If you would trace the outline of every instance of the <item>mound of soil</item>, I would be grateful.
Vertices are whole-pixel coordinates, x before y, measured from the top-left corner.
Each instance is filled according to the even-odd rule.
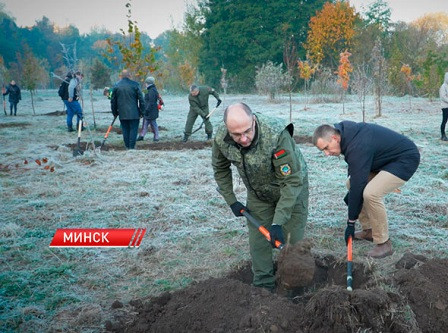
[[[136,146],[136,150],[163,150],[170,151],[185,150],[189,149],[198,150],[210,148],[212,143],[211,141],[189,141],[185,142],[177,141],[170,141],[148,142],[143,141],[137,142]],[[115,144],[108,144],[107,141],[101,150],[104,151],[114,151],[112,150],[121,151],[126,150],[124,144],[117,145]],[[91,149],[91,144],[88,142],[81,142],[81,150]],[[77,149],[77,143],[73,143],[64,145],[72,149]],[[101,146],[101,142],[95,140],[95,147],[99,148]]]
[[[416,263],[413,269],[408,269],[404,268],[395,273],[395,281],[399,288],[401,293],[405,295],[414,313],[419,326],[423,332],[447,332],[448,328],[448,259],[439,259],[427,260],[424,264],[421,256],[415,256]]]
[[[312,284],[314,275],[316,268],[314,257],[311,254],[311,242],[309,241],[303,240],[291,246],[286,246],[280,253],[278,258],[277,271],[276,273],[278,285],[287,290],[292,290],[297,288],[310,286]]]
[[[17,127],[24,128],[29,126],[32,124],[25,122],[12,122],[8,123],[0,123],[0,129],[4,128],[8,128]]]
[[[66,111],[56,111],[48,113],[43,114],[43,115],[48,116],[64,116],[66,115]]]
[[[312,146],[312,137],[310,136],[294,136],[294,139],[297,144],[311,144]]]
[[[249,285],[251,264],[247,263],[223,278],[214,278],[195,283],[184,289],[156,297],[132,301],[127,305],[113,306],[114,320],[106,322],[106,330],[117,332],[355,332],[363,331],[382,332],[445,332],[448,325],[447,301],[448,297],[448,259],[427,260],[423,263],[420,259],[416,259],[418,263],[411,268],[401,268],[390,281],[397,286],[399,291],[393,292],[396,288],[369,287],[372,272],[358,262],[353,266],[359,268],[353,272],[355,287],[354,292],[348,292],[345,287],[345,263],[337,262],[334,257],[327,256],[315,259],[315,269],[312,285],[302,290],[302,294],[291,298]],[[300,250],[306,252],[306,246]]]

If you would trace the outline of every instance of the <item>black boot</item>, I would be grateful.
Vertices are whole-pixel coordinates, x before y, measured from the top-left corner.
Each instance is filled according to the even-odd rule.
[[[442,141],[448,141],[448,139],[446,135],[443,135],[441,138]]]
[[[212,139],[212,135],[214,134],[211,133],[207,133],[207,140],[211,140]]]
[[[68,127],[68,132],[73,132],[74,131],[73,127]]]
[[[137,140],[135,141],[143,141],[144,137],[142,136],[138,136]]]
[[[188,135],[184,134],[184,136],[182,140],[182,142],[187,142],[189,137]]]

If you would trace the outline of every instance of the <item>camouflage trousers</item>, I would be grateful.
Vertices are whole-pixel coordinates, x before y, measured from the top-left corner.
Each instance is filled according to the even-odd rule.
[[[190,110],[188,114],[186,123],[184,133],[187,136],[191,136],[193,127],[196,120],[199,115],[195,112]],[[207,118],[204,123],[205,127],[205,130],[206,134],[212,134],[213,132],[213,127],[209,119]]]
[[[248,220],[250,254],[252,261],[253,285],[258,287],[271,288],[275,287],[275,276],[273,258],[273,249],[271,245],[261,233]],[[294,244],[303,239],[308,216],[308,184],[305,185],[293,209],[290,220],[282,226],[284,234],[285,241]],[[249,193],[247,199],[247,206],[251,215],[257,219],[268,230],[272,223],[277,203],[273,203],[259,200],[255,195]]]

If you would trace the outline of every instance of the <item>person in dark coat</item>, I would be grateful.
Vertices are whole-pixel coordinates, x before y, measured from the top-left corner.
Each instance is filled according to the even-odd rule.
[[[112,92],[111,105],[112,112],[114,116],[119,116],[122,130],[125,147],[128,149],[135,149],[135,147],[138,131],[140,117],[143,116],[144,106],[144,99],[139,84],[129,78],[130,74],[127,70],[123,70],[121,74],[121,79],[114,87]]]
[[[17,105],[21,99],[21,92],[20,88],[13,79],[8,86],[7,85],[6,89],[2,89],[3,96],[9,95],[10,111],[10,115],[12,116],[14,110],[14,116],[18,115],[17,114]]]
[[[159,111],[162,105],[164,104],[157,90],[155,84],[155,78],[151,76],[146,78],[145,82],[147,87],[147,92],[144,97],[145,103],[145,110],[143,118],[143,122],[141,131],[137,141],[142,141],[148,130],[148,125],[151,126],[151,129],[154,135],[153,141],[159,141],[159,133],[157,121],[156,121],[159,116]]]
[[[348,214],[347,227],[345,233],[345,241],[351,236],[355,239],[371,240],[376,246],[366,254],[374,258],[383,258],[393,253],[388,231],[388,221],[383,199],[385,195],[397,190],[410,179],[417,169],[420,161],[420,154],[415,144],[408,138],[387,128],[375,124],[357,123],[350,121],[343,121],[333,126],[321,125],[315,131],[313,137],[313,144],[328,156],[336,156],[343,155],[348,165],[348,174],[347,187],[349,191],[344,200],[348,206]],[[355,222],[359,219],[363,230],[355,233]]]

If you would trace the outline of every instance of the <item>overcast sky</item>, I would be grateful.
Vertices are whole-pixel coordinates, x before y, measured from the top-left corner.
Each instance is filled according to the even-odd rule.
[[[125,6],[126,0],[1,0],[6,6],[6,11],[16,18],[16,23],[20,26],[31,26],[44,15],[58,26],[74,25],[83,33],[88,33],[92,27],[104,27],[110,31],[115,32],[127,27],[126,10]],[[145,32],[152,38],[156,38],[160,33],[173,27],[180,28],[183,20],[186,4],[195,4],[197,0],[132,0],[132,6],[133,20],[137,20],[140,30]],[[402,21],[409,22],[427,13],[436,12],[448,12],[448,0],[389,0],[388,3],[392,10],[392,21]],[[351,0],[350,3],[354,5],[358,11],[362,11],[362,5],[365,9],[374,0]]]

